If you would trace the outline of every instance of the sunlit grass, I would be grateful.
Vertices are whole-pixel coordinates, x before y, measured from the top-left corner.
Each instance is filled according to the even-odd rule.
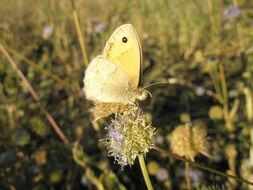
[[[211,159],[198,156],[196,160],[203,165],[212,167],[220,171],[253,181],[253,177],[251,173],[253,156],[252,145],[252,78],[253,72],[252,59],[253,29],[251,1],[201,1],[174,0],[164,1],[129,1],[75,0],[75,10],[70,1],[0,0],[0,42],[11,55],[40,98],[37,104],[1,52],[0,61],[0,153],[0,178],[6,179],[0,182],[0,188],[16,188],[20,185],[24,188],[66,187],[72,189],[92,188],[103,189],[145,189],[145,184],[138,164],[123,171],[107,157],[106,147],[98,140],[105,136],[104,125],[100,123],[100,128],[93,127],[89,111],[90,105],[81,91],[86,59],[100,54],[108,37],[115,28],[124,23],[130,23],[134,25],[141,39],[144,55],[144,76],[142,80],[142,87],[157,82],[171,83],[151,86],[148,90],[153,94],[149,106],[154,126],[159,129],[153,143],[169,151],[169,142],[166,137],[177,126],[189,122],[205,125],[209,138]],[[183,188],[187,186],[184,180],[184,164],[157,151],[150,151],[144,159],[157,161],[160,168],[168,172],[168,178],[161,180],[160,176],[152,174],[151,181],[154,189],[175,188]],[[211,171],[198,173],[190,166],[189,172],[192,187],[207,186],[221,188],[246,188],[248,184],[213,175]],[[52,129],[41,135],[41,126],[46,125],[50,130],[50,123],[43,114],[46,110],[51,114],[70,143],[75,142],[73,147],[65,147]],[[240,11],[239,17],[223,12],[233,5]],[[74,19],[78,14],[79,24]],[[43,150],[44,154],[38,154],[38,150]],[[216,110],[217,106],[219,111],[215,112],[209,110]]]

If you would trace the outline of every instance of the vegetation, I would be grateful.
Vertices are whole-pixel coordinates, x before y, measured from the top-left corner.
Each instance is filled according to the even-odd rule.
[[[146,88],[153,96],[147,101],[148,112],[147,116],[157,130],[153,139],[154,147],[144,156],[153,189],[252,189],[253,177],[253,61],[253,2],[249,0],[164,0],[156,1],[146,0],[142,1],[64,0],[60,1],[52,0],[43,1],[35,0],[0,0],[0,156],[0,189],[146,189],[142,173],[146,168],[142,165],[141,170],[137,159],[131,167],[127,166],[122,170],[121,166],[114,162],[114,158],[108,156],[105,142],[101,141],[108,135],[105,128],[111,120],[109,119],[93,122],[90,110],[92,105],[85,99],[85,95],[82,91],[84,72],[89,60],[101,53],[106,41],[114,29],[123,23],[130,23],[136,28],[142,43],[144,62],[144,72],[141,86]],[[181,133],[191,140],[184,142],[183,150],[175,141],[183,139]],[[193,143],[191,137],[195,137]],[[177,136],[176,132],[181,130]]]

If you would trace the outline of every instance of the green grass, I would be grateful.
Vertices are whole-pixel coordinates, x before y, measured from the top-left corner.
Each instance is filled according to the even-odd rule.
[[[143,49],[144,61],[144,75],[142,81],[142,87],[157,82],[168,82],[172,77],[176,83],[160,84],[147,88],[153,95],[148,105],[153,124],[158,130],[155,140],[155,145],[169,151],[168,134],[177,126],[185,122],[185,114],[194,123],[200,123],[207,128],[212,159],[206,158],[200,155],[196,158],[196,162],[226,173],[229,169],[231,174],[252,181],[253,153],[252,110],[253,80],[253,23],[252,19],[253,3],[249,0],[239,1],[240,17],[234,18],[225,16],[224,12],[229,6],[236,5],[238,1],[202,0],[118,1],[86,0],[74,0],[89,60],[101,53],[106,41],[115,28],[124,23],[132,23],[140,36]],[[39,102],[34,100],[25,86],[2,52],[0,54],[0,189],[145,189],[145,184],[138,163],[131,167],[126,167],[123,172],[120,167],[113,163],[113,159],[107,157],[107,151],[101,139],[105,136],[105,123],[99,123],[99,127],[92,123],[90,111],[91,106],[81,91],[85,66],[80,44],[80,36],[76,32],[71,1],[65,0],[61,1],[51,0],[46,1],[30,0],[0,0],[0,42],[7,50],[41,99]],[[169,178],[159,182],[159,177],[151,175],[151,181],[154,189],[177,189],[185,187],[184,172],[184,162],[168,156],[164,157],[160,151],[152,150],[146,156],[146,162],[154,161],[168,172]],[[192,173],[201,176],[196,181],[190,180],[194,189],[210,189],[214,188],[219,189],[247,189],[247,184],[213,174],[193,167]],[[45,109],[50,113],[72,146],[64,145],[45,116]],[[221,110],[221,114],[209,111],[215,106]],[[52,30],[52,34],[45,35],[46,30]],[[202,90],[203,94],[197,94]]]

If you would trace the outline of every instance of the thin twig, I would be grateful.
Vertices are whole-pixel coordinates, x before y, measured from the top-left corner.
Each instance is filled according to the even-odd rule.
[[[27,58],[23,55],[17,51],[5,45],[5,47],[12,55],[13,53],[15,58],[16,57],[21,60],[28,64],[32,67],[40,72],[46,76],[50,77],[53,80],[63,86],[73,91],[73,93],[79,93],[81,91],[80,87],[76,86],[74,86],[74,83],[70,83],[72,82],[65,79],[62,79],[58,76],[43,68],[38,64]]]
[[[34,100],[40,103],[41,101],[40,97],[39,96],[33,88],[25,76],[22,72],[18,67],[15,61],[14,60],[7,51],[1,43],[0,44],[0,51],[7,59],[13,68],[21,79],[25,87],[26,87],[33,98]],[[42,111],[45,115],[48,121],[51,125],[51,126],[55,131],[61,140],[67,145],[69,145],[69,141],[68,140],[59,127],[54,119],[51,114],[42,107]]]

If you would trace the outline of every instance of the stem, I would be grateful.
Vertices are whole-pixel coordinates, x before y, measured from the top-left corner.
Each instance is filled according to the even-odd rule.
[[[211,72],[210,70],[210,76],[215,90],[216,96],[216,97],[221,104],[223,104],[223,100],[221,91],[218,79],[217,74],[216,68],[212,68]],[[212,66],[215,67],[217,66]]]
[[[225,72],[223,63],[219,62],[219,69],[221,84],[222,94],[224,105],[225,106],[228,108],[228,99],[227,90],[227,86]]]
[[[75,5],[73,0],[71,0],[72,8],[73,6],[73,11],[72,11],[75,28],[78,36],[79,43],[81,48],[81,52],[83,57],[84,65],[87,66],[89,62],[89,60],[86,46],[84,42],[85,42],[85,39],[81,29],[80,23],[76,9]]]
[[[185,162],[185,175],[186,185],[188,190],[191,190],[190,173],[190,169],[189,171],[190,167],[189,169],[189,163],[187,162]]]
[[[146,166],[143,155],[139,155],[138,158],[141,169],[146,185],[148,190],[153,190],[153,188],[148,174]]]
[[[92,169],[91,168],[87,168],[85,172],[85,175],[89,181],[91,181],[92,184],[95,185],[97,190],[105,190],[105,189],[103,185],[100,181],[95,175]]]
[[[236,26],[237,34],[238,41],[240,48],[239,50],[241,54],[244,50],[245,52],[245,42],[243,34],[244,32],[240,22],[236,22]],[[239,0],[233,0],[233,6],[237,7],[241,6],[239,4]]]
[[[212,34],[214,34],[212,41],[213,42],[216,49],[216,55],[220,55],[220,33],[219,29],[217,25],[218,23],[217,24],[217,19],[214,12],[213,6],[213,2],[212,0],[208,0],[209,17],[211,28]]]
[[[214,174],[220,176],[228,178],[232,178],[238,181],[239,182],[245,183],[253,186],[253,181],[251,181],[238,177],[234,175],[224,173],[219,171],[203,165],[201,165],[197,163],[193,162],[190,160],[184,158],[173,153],[158,147],[155,147],[154,149],[166,156],[175,158],[182,161],[187,162],[194,167],[196,167],[209,172]]]

